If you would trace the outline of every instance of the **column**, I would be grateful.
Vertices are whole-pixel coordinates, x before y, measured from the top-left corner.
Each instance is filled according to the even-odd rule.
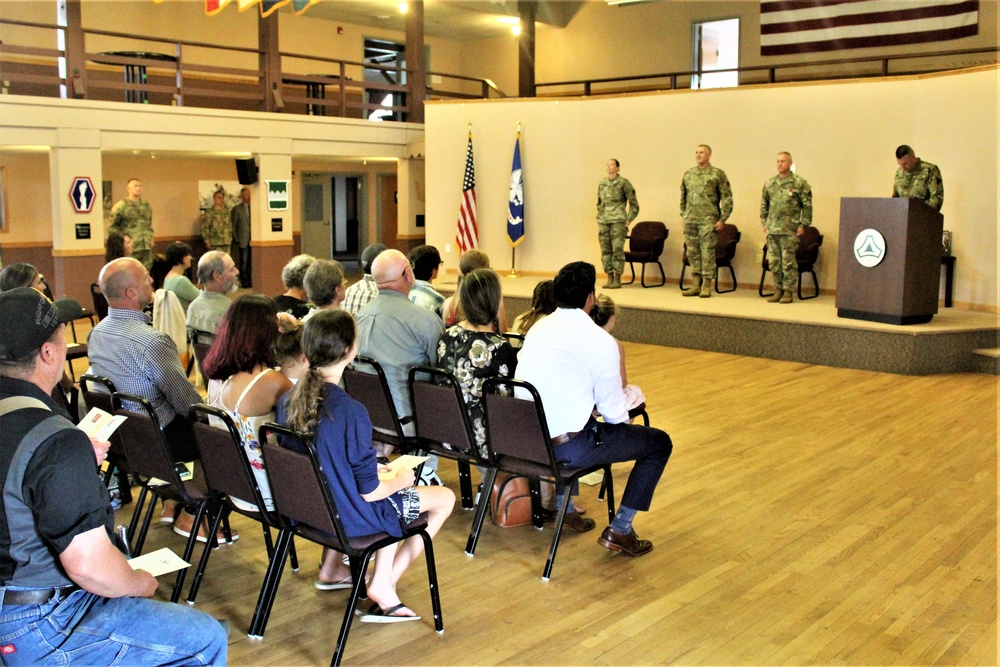
[[[411,122],[424,123],[424,101],[426,97],[426,87],[427,75],[424,46],[424,9],[422,0],[413,0],[408,3],[406,19],[406,43],[405,48],[409,94],[408,104],[410,111],[405,120]]]
[[[292,179],[291,141],[287,139],[262,139],[260,143],[261,149],[257,157],[259,172],[259,182],[251,187],[251,257],[254,292],[277,296],[285,291],[281,279],[281,268],[293,257],[293,223],[296,203],[295,194],[298,189]],[[287,208],[283,210],[271,210],[269,203],[278,197],[269,198],[268,182],[287,182]]]

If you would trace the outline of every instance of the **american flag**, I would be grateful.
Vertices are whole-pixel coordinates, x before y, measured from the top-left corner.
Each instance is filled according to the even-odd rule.
[[[478,237],[475,183],[472,136],[470,131],[469,135],[463,184],[462,199],[458,218],[456,240],[458,246],[462,253],[470,249],[478,248]]]
[[[978,0],[821,0],[761,0],[761,55],[767,56],[869,47],[879,47],[947,40],[974,35],[978,32]]]

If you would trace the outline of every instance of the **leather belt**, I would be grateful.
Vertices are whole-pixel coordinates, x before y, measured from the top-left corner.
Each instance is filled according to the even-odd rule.
[[[76,584],[67,586],[46,589],[24,590],[0,589],[0,604],[7,605],[20,605],[43,604],[55,599],[66,597],[80,588]]]
[[[565,443],[579,435],[580,431],[576,432],[568,432],[551,438],[550,441],[553,446],[557,446]]]

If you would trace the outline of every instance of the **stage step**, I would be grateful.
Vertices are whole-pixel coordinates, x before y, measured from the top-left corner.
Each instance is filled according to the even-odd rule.
[[[985,349],[978,349],[973,351],[977,372],[995,375],[1000,375],[1000,348],[987,348]]]

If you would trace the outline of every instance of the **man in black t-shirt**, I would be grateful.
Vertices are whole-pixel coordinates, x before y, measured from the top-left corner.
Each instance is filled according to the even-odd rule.
[[[6,665],[64,662],[90,664],[225,664],[227,652],[226,631],[213,617],[183,606],[149,600],[158,587],[155,578],[144,570],[133,570],[112,541],[114,516],[107,493],[95,470],[106,454],[108,442],[92,442],[49,397],[64,372],[66,348],[64,323],[70,317],[32,288],[20,288],[0,294],[0,474],[4,491],[0,499],[0,654]]]

